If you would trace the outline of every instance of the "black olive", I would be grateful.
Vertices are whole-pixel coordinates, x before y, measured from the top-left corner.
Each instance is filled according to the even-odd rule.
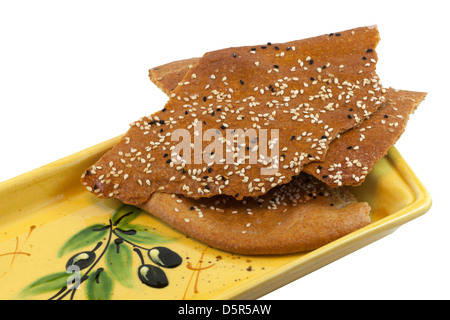
[[[154,247],[148,251],[148,254],[151,260],[156,264],[162,267],[169,268],[174,268],[178,266],[182,263],[182,258],[175,252],[165,247]]]
[[[152,265],[146,264],[144,264],[139,267],[138,272],[138,276],[141,281],[148,286],[155,288],[163,288],[167,286],[168,284],[168,280],[166,275],[163,270],[158,267]]]

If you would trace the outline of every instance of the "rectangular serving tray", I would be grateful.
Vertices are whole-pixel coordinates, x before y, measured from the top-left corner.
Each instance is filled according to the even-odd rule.
[[[430,195],[394,146],[386,156],[379,160],[363,184],[351,189],[359,200],[368,202],[371,206],[371,224],[318,249],[306,253],[276,256],[241,256],[214,249],[187,237],[145,212],[135,215],[129,224],[141,226],[143,236],[139,243],[130,241],[120,244],[120,252],[105,250],[118,247],[113,232],[110,239],[105,231],[101,239],[92,240],[89,236],[98,236],[89,228],[94,225],[106,226],[104,230],[113,230],[109,223],[113,215],[123,205],[116,199],[99,199],[84,189],[80,182],[80,175],[118,141],[119,136],[7,181],[0,183],[0,299],[43,299],[58,298],[71,299],[255,299],[334,261],[391,233],[405,223],[427,212],[431,205]],[[157,265],[149,259],[148,250],[162,245],[182,257],[182,264],[175,268],[162,268],[169,284],[163,288],[156,288],[145,285],[139,277],[140,265]],[[75,274],[65,273],[67,260],[83,252],[91,252],[95,249],[96,255],[95,268],[80,271],[97,280],[81,282],[78,290],[72,290],[73,294],[57,294],[60,287]],[[140,258],[135,248],[143,254]],[[101,247],[94,249],[99,241]]]

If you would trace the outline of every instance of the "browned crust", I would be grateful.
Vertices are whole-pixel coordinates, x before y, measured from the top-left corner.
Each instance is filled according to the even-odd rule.
[[[269,193],[256,199],[250,198],[239,201],[227,196],[221,196],[197,200],[189,199],[184,197],[162,193],[156,193],[145,203],[140,207],[187,235],[215,248],[239,254],[255,255],[296,253],[315,249],[363,227],[371,222],[369,214],[370,208],[367,203],[355,202],[350,192],[343,188],[331,189],[313,178],[306,175],[302,175],[293,179],[288,185],[272,189]]]
[[[187,73],[189,69],[196,65],[201,58],[190,58],[192,59],[187,59],[171,62],[161,66],[153,68],[149,70],[149,77],[152,82],[165,93],[168,95],[177,87]]]

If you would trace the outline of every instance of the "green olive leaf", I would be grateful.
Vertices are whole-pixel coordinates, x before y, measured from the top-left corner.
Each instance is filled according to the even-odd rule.
[[[90,275],[86,282],[86,292],[88,300],[110,300],[112,295],[114,283],[113,279],[109,273],[102,268],[98,268],[96,272]]]
[[[147,227],[140,225],[128,224],[121,227],[115,229],[117,235],[126,240],[133,243],[145,244],[149,244],[166,243],[175,241],[178,239],[164,236],[154,231],[149,230]]]
[[[114,226],[120,225],[118,226],[120,226],[128,223],[135,219],[142,211],[142,210],[136,207],[129,205],[122,205],[116,210],[112,216],[111,220]]]
[[[133,283],[132,280],[132,272],[131,265],[132,255],[130,250],[127,245],[123,244],[111,243],[108,248],[106,252],[106,264],[109,271],[114,278],[126,287],[131,288]]]
[[[100,224],[94,224],[80,231],[71,237],[62,247],[58,253],[58,257],[65,255],[65,254],[96,243],[102,239],[107,233],[110,225]]]
[[[73,275],[69,273],[65,272],[59,272],[42,277],[29,285],[24,289],[20,292],[19,297],[23,299],[36,295],[53,291],[61,289],[66,286],[68,282]]]

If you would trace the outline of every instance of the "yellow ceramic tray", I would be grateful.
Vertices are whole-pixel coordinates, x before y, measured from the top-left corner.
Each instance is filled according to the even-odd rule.
[[[355,194],[360,200],[368,201],[373,209],[371,215],[373,223],[340,239],[311,252],[280,256],[240,256],[214,249],[187,237],[146,213],[127,206],[123,207],[118,200],[99,200],[80,185],[79,178],[82,172],[118,141],[117,137],[0,184],[0,299],[255,299],[393,232],[396,228],[426,212],[431,205],[430,195],[394,147],[379,161],[362,186],[353,189]],[[181,264],[175,263],[174,267],[156,269],[158,262],[152,261],[149,252],[156,247],[165,247],[174,255],[182,258]],[[158,278],[169,283],[163,288],[156,288],[154,283],[149,286],[142,282],[140,276],[153,272]],[[66,273],[66,263],[75,259],[80,269]],[[118,242],[116,233],[125,238],[124,242]],[[59,289],[66,285],[70,286],[64,292]],[[79,283],[78,290],[68,290]],[[94,261],[84,269],[85,262]],[[88,276],[87,281],[81,281],[84,275]]]

